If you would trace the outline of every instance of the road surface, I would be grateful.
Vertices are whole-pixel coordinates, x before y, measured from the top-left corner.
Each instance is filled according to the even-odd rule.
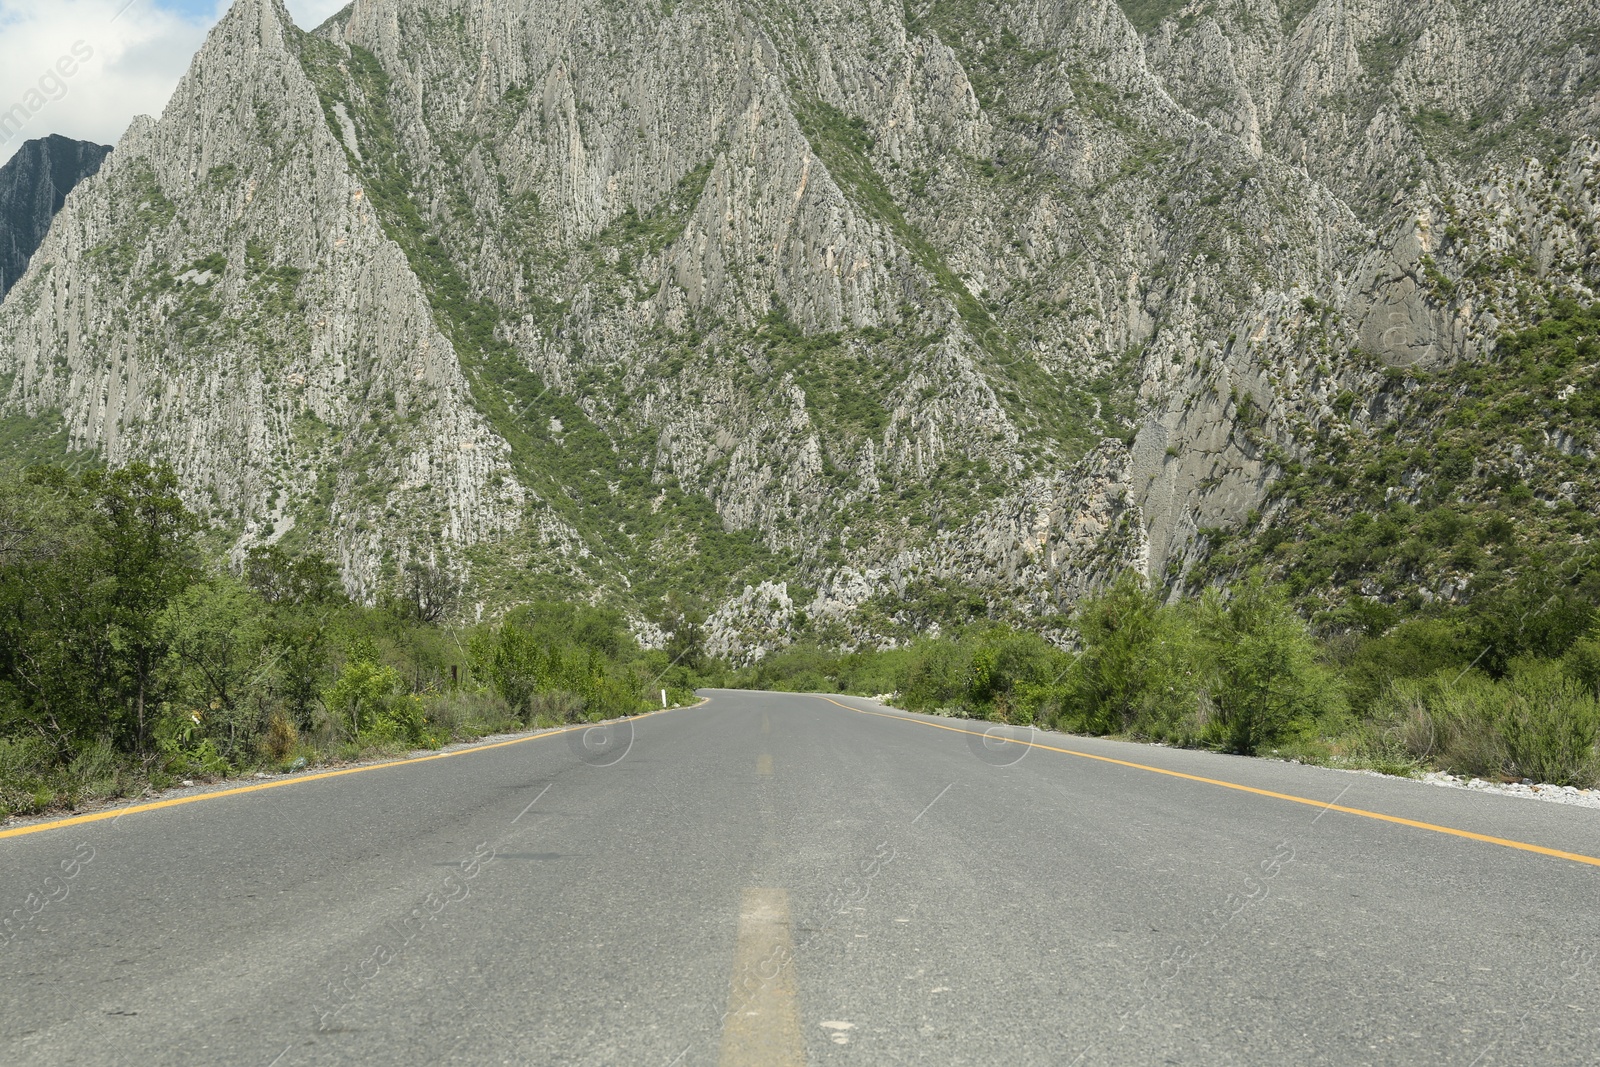
[[[1600,1057],[1600,812],[1323,769],[1038,733],[1032,747],[983,739],[985,724],[896,713],[867,700],[715,691],[705,706],[659,713],[596,734],[582,730],[77,822],[0,831],[0,1047],[3,1064],[612,1064],[634,1066],[828,1064],[1581,1064]]]

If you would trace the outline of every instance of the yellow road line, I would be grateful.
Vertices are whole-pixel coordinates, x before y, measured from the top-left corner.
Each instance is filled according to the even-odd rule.
[[[124,816],[332,778],[446,759],[544,739],[591,728],[600,724],[586,723],[498,742],[470,747],[450,752],[298,776],[195,795],[168,799],[12,828],[0,831],[0,839],[22,836],[56,829],[114,819]],[[678,709],[664,709],[621,720],[629,722]]]
[[[784,889],[748,888],[743,891],[728,1006],[724,1019],[719,1067],[805,1067],[805,1052],[800,1030],[787,893]]]
[[[762,728],[761,732],[764,734],[770,734],[772,731],[772,726],[770,718],[768,715],[764,713],[763,718]]]
[[[1600,858],[1400,817],[1235,783],[1049,745],[1014,739],[932,722],[906,715],[899,715],[856,708],[825,697],[820,698],[828,702],[860,714],[885,718],[977,737],[991,737],[1031,748],[1058,753],[1295,803],[1525,851],[1593,866],[1600,867]]]
[[[757,762],[756,773],[761,776],[770,776],[773,772],[773,762],[770,754],[762,754],[758,756]]]

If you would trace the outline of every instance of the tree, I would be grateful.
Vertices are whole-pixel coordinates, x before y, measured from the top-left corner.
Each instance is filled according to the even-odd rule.
[[[429,625],[437,623],[454,610],[459,597],[459,590],[447,567],[433,562],[413,559],[403,567],[400,600],[401,614]]]
[[[191,538],[198,524],[179,499],[171,468],[135,464],[118,471],[92,470],[80,475],[59,467],[37,467],[3,493],[4,541],[0,569],[0,716],[48,740],[64,756],[86,741],[108,735],[126,749],[149,752],[154,708],[160,703],[161,668],[166,652],[158,622],[171,600],[198,576],[197,552]]]
[[[1514,581],[1474,598],[1470,613],[1470,631],[1478,666],[1496,678],[1505,675],[1514,659],[1529,655],[1557,658],[1596,623],[1595,602],[1600,599],[1600,564],[1592,552],[1565,559],[1553,559],[1530,553]]]
[[[896,682],[903,706],[910,710],[936,710],[954,703],[966,690],[966,666],[964,650],[953,641],[924,637],[914,642],[910,654],[897,675]]]
[[[969,709],[1003,721],[1031,723],[1037,709],[1063,674],[1066,657],[1036,634],[1022,632],[1007,626],[993,626],[962,641],[968,648],[965,700]]]
[[[245,579],[249,586],[268,603],[299,606],[336,604],[344,602],[345,598],[337,569],[323,556],[313,553],[292,556],[277,545],[252,546],[246,557],[243,570]]]
[[[556,659],[535,634],[514,620],[506,620],[498,628],[477,630],[469,640],[469,654],[474,675],[489,684],[518,715],[525,714],[530,696],[552,684]]]
[[[88,567],[95,535],[80,487],[65,471],[40,471],[26,480],[0,484],[0,734],[36,734],[62,756],[70,752],[79,738],[89,739],[106,727],[89,709],[102,707],[103,628],[94,624],[103,600],[98,580]]]
[[[1230,751],[1247,755],[1344,708],[1337,678],[1317,661],[1317,648],[1303,621],[1293,613],[1285,597],[1256,574],[1241,586],[1235,586],[1227,600],[1214,590],[1208,591],[1200,605],[1201,632],[1214,668],[1214,687],[1210,693],[1216,709],[1209,731],[1212,740]]]
[[[149,747],[157,671],[166,651],[158,623],[169,602],[199,576],[198,555],[191,539],[199,524],[178,496],[177,479],[170,466],[154,467],[138,462],[115,472],[89,471],[82,476],[82,489],[92,502],[100,551],[95,570],[110,583],[106,605],[107,637],[111,652],[110,665],[127,714],[126,730],[133,748],[142,752]]]
[[[378,725],[390,713],[392,706],[401,695],[401,679],[395,668],[377,663],[364,656],[346,663],[338,678],[324,693],[324,702],[330,713],[349,722],[351,739],[358,738],[362,733]]]
[[[169,692],[178,705],[178,713],[201,719],[206,733],[223,744],[224,755],[236,761],[264,720],[268,709],[260,702],[276,688],[271,684],[281,653],[273,647],[268,623],[269,607],[247,587],[231,577],[219,577],[194,584],[174,598],[160,619],[159,635],[167,647]]]
[[[1126,571],[1107,592],[1083,605],[1076,618],[1082,651],[1068,675],[1067,709],[1075,727],[1095,734],[1130,729],[1145,707],[1154,682],[1153,669],[1159,661],[1155,651],[1163,635],[1162,605],[1138,576]]]
[[[285,609],[278,607],[268,619],[270,638],[278,653],[276,673],[280,696],[290,721],[298,729],[305,729],[312,725],[314,710],[320,699],[325,680],[329,674],[333,648],[328,637],[327,610]]]
[[[329,623],[348,603],[337,568],[320,554],[309,552],[293,556],[278,545],[253,546],[246,557],[242,570],[247,585],[271,608],[263,621],[275,658],[272,679],[288,721],[298,729],[309,728],[329,673],[333,649],[329,637]]]
[[[682,666],[693,673],[703,669],[707,657],[705,627],[706,615],[702,605],[673,593],[668,599],[661,623],[668,633],[665,649],[670,663]]]

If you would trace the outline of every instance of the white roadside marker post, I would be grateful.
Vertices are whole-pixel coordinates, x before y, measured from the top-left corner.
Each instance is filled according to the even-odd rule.
[[[662,706],[665,710],[668,706],[667,693],[664,688],[661,692]]]

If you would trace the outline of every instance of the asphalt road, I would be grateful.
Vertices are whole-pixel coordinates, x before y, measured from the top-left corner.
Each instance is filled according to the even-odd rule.
[[[1600,1061],[1600,865],[1549,853],[1600,857],[1600,812],[1325,770],[1040,733],[1036,743],[1081,754],[983,742],[981,724],[886,713],[871,701],[717,691],[706,706],[648,716],[603,735],[577,732],[24,833],[0,832],[0,976],[0,1064],[619,1064],[652,1067],[699,1064],[1576,1064]],[[1373,815],[1505,839],[1498,844]]]

